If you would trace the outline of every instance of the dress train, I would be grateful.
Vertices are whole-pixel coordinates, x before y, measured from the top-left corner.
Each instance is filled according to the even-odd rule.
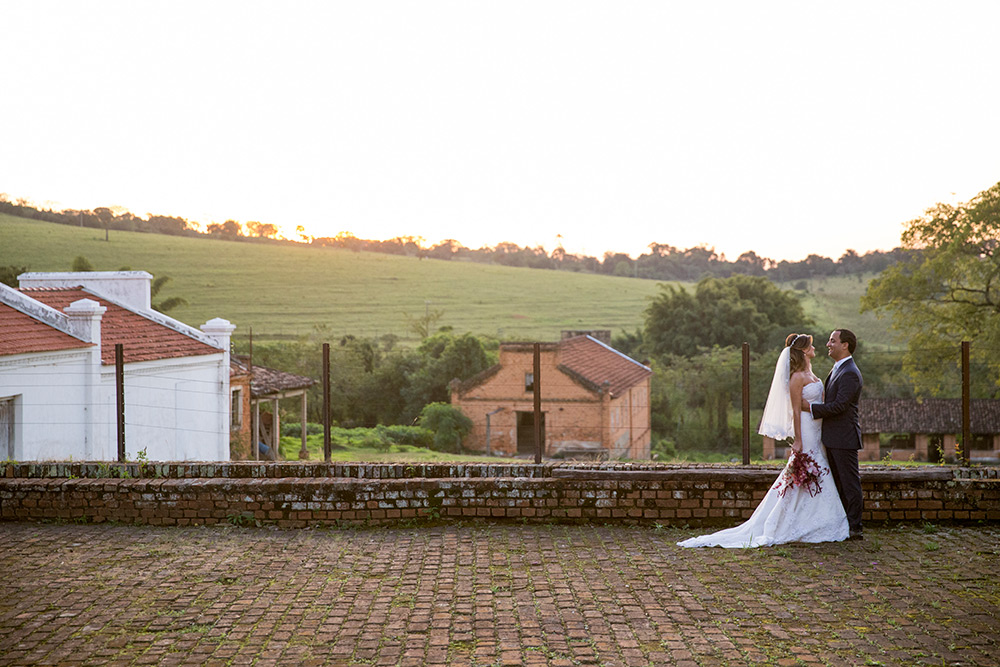
[[[844,541],[849,535],[847,518],[831,474],[825,449],[821,442],[821,420],[814,420],[809,413],[803,413],[801,421],[803,450],[817,462],[821,470],[819,492],[812,496],[808,489],[801,486],[788,487],[781,495],[784,475],[791,464],[791,458],[750,518],[741,525],[705,535],[695,537],[676,543],[682,547],[718,546],[728,548],[749,548],[795,542],[813,542]],[[803,388],[803,398],[813,403],[822,397],[823,383],[816,381]]]

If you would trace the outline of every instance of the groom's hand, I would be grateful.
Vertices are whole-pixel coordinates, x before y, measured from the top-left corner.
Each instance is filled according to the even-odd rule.
[[[801,401],[801,411],[808,412],[811,414],[811,403],[807,400],[804,397]]]

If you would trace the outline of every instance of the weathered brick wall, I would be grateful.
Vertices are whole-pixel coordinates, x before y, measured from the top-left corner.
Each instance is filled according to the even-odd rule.
[[[290,527],[344,523],[387,523],[423,519],[488,519],[495,520],[659,523],[666,525],[715,526],[732,525],[748,517],[777,476],[777,469],[768,467],[581,465],[481,465],[265,464],[229,463],[221,464],[168,464],[115,466],[88,464],[0,464],[0,519],[9,520],[114,521],[162,525],[185,525],[256,521]],[[1000,480],[995,469],[968,469],[941,467],[891,469],[885,468],[863,470],[867,521],[1000,521]]]

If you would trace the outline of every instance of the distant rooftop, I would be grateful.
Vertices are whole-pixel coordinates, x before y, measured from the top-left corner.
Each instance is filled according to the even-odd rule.
[[[947,399],[937,398],[923,399],[869,398],[859,401],[859,417],[863,433],[955,434],[962,431],[962,399]],[[973,434],[1000,434],[1000,399],[972,399],[970,407],[970,429]]]

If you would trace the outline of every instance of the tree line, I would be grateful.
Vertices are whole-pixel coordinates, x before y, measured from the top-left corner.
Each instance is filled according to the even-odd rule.
[[[298,240],[279,239],[276,225],[255,221],[243,223],[233,220],[207,224],[203,231],[200,224],[180,217],[149,214],[145,219],[119,207],[99,207],[92,210],[60,210],[39,209],[24,199],[13,200],[0,192],[0,213],[61,224],[114,231],[132,231],[249,242],[295,243],[441,260],[459,260],[528,268],[571,271],[658,280],[696,281],[705,276],[726,277],[734,275],[763,276],[775,282],[795,281],[839,275],[855,275],[879,273],[897,262],[919,253],[921,249],[900,247],[887,251],[875,250],[861,254],[849,249],[838,259],[812,254],[799,261],[777,260],[758,256],[752,249],[731,260],[711,247],[701,245],[683,249],[664,243],[650,243],[647,252],[635,258],[621,252],[606,252],[602,258],[570,253],[560,246],[550,252],[541,246],[531,247],[508,242],[472,249],[451,238],[428,247],[420,236],[403,236],[385,240],[362,239],[346,231],[331,237],[309,237],[302,226],[297,227]]]

